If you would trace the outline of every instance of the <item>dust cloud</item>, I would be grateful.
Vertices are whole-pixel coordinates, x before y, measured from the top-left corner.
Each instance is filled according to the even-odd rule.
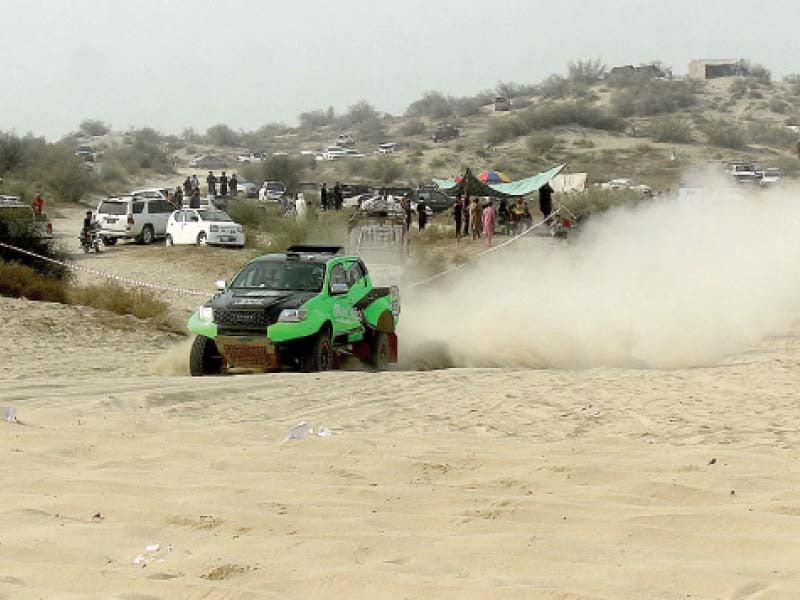
[[[150,366],[151,374],[166,376],[178,376],[189,375],[189,357],[191,348],[194,341],[194,336],[191,336],[186,339],[169,346]]]
[[[436,286],[405,292],[400,328],[401,368],[479,367],[586,368],[597,367],[670,368],[713,365],[756,344],[763,337],[788,332],[800,312],[800,194],[787,188],[767,191],[749,188],[707,190],[686,199],[660,199],[592,217],[577,236],[567,242],[526,237],[437,282]]]

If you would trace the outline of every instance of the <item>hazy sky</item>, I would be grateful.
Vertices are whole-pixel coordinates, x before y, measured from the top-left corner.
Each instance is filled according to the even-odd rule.
[[[472,0],[224,0],[0,0],[3,15],[0,93],[0,129],[56,137],[74,129],[83,118],[99,118],[119,129],[146,125],[171,133],[190,126],[200,131],[222,121],[236,128],[252,129],[274,120],[294,124],[299,112],[332,105],[339,111],[364,98],[380,110],[398,114],[428,89],[461,96],[492,87],[499,81],[534,83],[554,72],[564,72],[568,59],[598,57],[611,66],[660,59],[683,74],[690,59],[700,57],[744,57],[767,65],[777,77],[800,70],[800,6],[796,0],[769,0],[755,4],[749,0],[510,0],[491,2]]]

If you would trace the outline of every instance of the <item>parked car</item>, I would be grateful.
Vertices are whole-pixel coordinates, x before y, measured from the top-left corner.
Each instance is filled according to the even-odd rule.
[[[167,221],[175,207],[165,199],[157,198],[148,198],[132,195],[122,195],[108,198],[99,204],[96,213],[96,219],[100,227],[99,235],[104,244],[109,246],[116,244],[119,239],[133,239],[145,244],[152,243],[155,239],[165,237]]]
[[[731,161],[726,165],[725,174],[733,178],[739,183],[758,183],[761,178],[758,165],[751,161]]]
[[[346,149],[338,146],[334,146],[332,147],[327,147],[322,153],[322,160],[335,160],[346,156]]]
[[[231,161],[228,159],[220,156],[209,155],[197,157],[190,162],[190,167],[208,169],[215,169],[228,167]]]
[[[250,198],[254,198],[258,196],[259,189],[257,185],[252,182],[242,179],[237,179],[237,189],[238,193],[242,194],[246,197]]]
[[[439,142],[448,141],[460,137],[460,130],[451,124],[447,123],[441,123],[436,128],[432,136],[432,140],[435,142]]]
[[[397,145],[394,143],[383,143],[385,144],[380,144],[377,148],[375,152],[377,154],[389,154],[393,153],[397,151]]]
[[[349,134],[340,134],[337,138],[336,142],[337,146],[352,146],[355,142],[353,136]]]
[[[286,193],[286,187],[283,182],[275,181],[265,181],[262,185],[258,193],[259,201],[263,202],[272,201],[279,201]]]
[[[643,184],[637,184],[631,180],[626,178],[618,178],[600,184],[600,189],[617,190],[630,190],[643,193],[651,193],[652,191],[651,187]]]
[[[762,187],[768,187],[776,185],[782,182],[784,177],[784,174],[782,170],[778,168],[766,168],[759,171],[760,178],[759,183]]]
[[[496,112],[509,111],[511,110],[511,103],[508,97],[502,96],[496,96],[494,103],[494,109]]]
[[[251,152],[249,153],[240,155],[236,157],[237,162],[246,164],[263,161],[265,157],[263,153],[257,152]]]
[[[365,158],[365,155],[359,152],[355,149],[349,148],[344,148],[344,154],[343,158]]]
[[[184,208],[173,212],[169,218],[166,229],[166,245],[171,246],[179,244],[214,245],[224,245],[242,248],[245,243],[245,237],[242,225],[235,223],[227,213],[214,209],[201,210]]]
[[[23,203],[18,196],[1,195],[0,200],[0,231],[7,230],[16,235],[30,234],[42,239],[52,239],[53,232],[52,225],[45,213],[37,214],[29,204]]]
[[[412,197],[412,203],[415,204],[421,200],[425,202],[426,206],[433,212],[442,212],[450,208],[456,202],[454,198],[438,190],[426,188],[413,190]]]
[[[131,195],[152,199],[160,199],[167,200],[171,191],[166,188],[148,188],[146,189],[135,190],[128,193]]]

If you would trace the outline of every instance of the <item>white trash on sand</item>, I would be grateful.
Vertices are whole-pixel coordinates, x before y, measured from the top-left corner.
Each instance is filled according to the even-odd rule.
[[[321,424],[315,431],[314,427],[305,421],[301,421],[289,430],[284,441],[302,439],[309,435],[315,435],[319,437],[329,437],[335,434],[336,432]]]

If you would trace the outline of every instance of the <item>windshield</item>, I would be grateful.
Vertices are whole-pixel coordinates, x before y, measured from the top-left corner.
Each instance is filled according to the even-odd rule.
[[[230,287],[236,289],[254,289],[319,292],[322,288],[326,266],[322,263],[294,262],[275,262],[262,260],[251,262],[233,280]]]
[[[114,215],[123,215],[127,213],[127,203],[120,202],[104,201],[101,205],[98,211],[100,213]]]
[[[286,188],[285,187],[282,183],[278,182],[270,182],[266,185],[268,190],[278,191],[282,191]]]
[[[200,213],[202,220],[212,222],[231,222],[234,220],[228,215],[224,211],[213,210],[207,210]]]

